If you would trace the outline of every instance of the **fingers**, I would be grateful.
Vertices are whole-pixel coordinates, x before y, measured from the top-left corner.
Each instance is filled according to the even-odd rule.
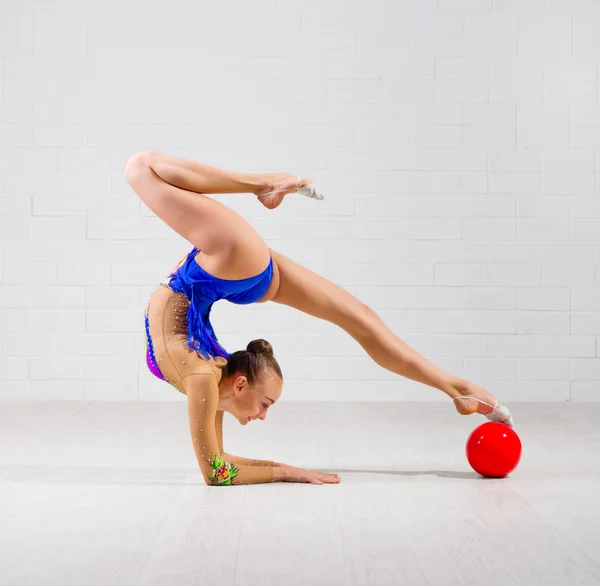
[[[291,477],[291,481],[308,483],[321,485],[322,484],[337,484],[341,481],[339,476],[336,474],[326,473],[305,469],[301,469],[290,467],[293,472]]]
[[[338,475],[336,474],[322,473],[318,472],[314,472],[314,477],[320,480],[321,482],[319,483],[339,483],[340,479]]]

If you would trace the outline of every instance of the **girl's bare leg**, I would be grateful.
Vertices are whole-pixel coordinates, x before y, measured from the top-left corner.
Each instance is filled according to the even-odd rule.
[[[136,161],[150,165],[155,173],[167,183],[181,189],[200,194],[252,193],[257,196],[273,191],[280,191],[276,194],[258,199],[262,204],[271,209],[278,206],[287,194],[295,192],[298,186],[302,187],[312,183],[311,179],[304,178],[298,183],[297,176],[287,173],[243,173],[226,170],[184,158],[172,156],[155,151],[144,151],[134,154],[128,163],[129,167],[135,166]]]
[[[296,176],[284,173],[264,174],[238,173],[221,169],[193,161],[167,155],[154,151],[141,151],[131,156],[125,168],[125,178],[148,207],[169,226],[201,251],[203,268],[213,271],[225,269],[228,274],[218,274],[223,278],[237,279],[252,276],[261,272],[269,261],[269,251],[263,240],[249,223],[233,210],[204,194],[235,193],[253,193],[257,195],[274,190],[282,190],[278,193],[258,200],[268,208],[276,207],[286,194],[296,191],[298,183]],[[299,182],[301,186],[312,182],[308,178]]]
[[[283,196],[296,190],[297,177],[286,173],[260,174],[237,173],[152,151],[143,151],[131,157],[125,170],[126,178],[145,203],[166,223],[195,246],[209,255],[220,256],[225,266],[235,264],[235,260],[225,253],[237,244],[246,251],[247,257],[241,264],[247,271],[252,263],[258,266],[250,271],[255,275],[265,266],[262,257],[268,248],[250,225],[231,209],[202,194],[207,193],[253,193],[257,195],[275,190],[284,191],[260,200],[266,207],[273,208],[280,204]],[[489,413],[492,408],[477,401],[459,398],[470,394],[494,406],[495,398],[490,393],[466,380],[448,373],[437,367],[397,337],[370,308],[342,288],[310,271],[271,249],[271,254],[279,269],[280,281],[278,293],[273,301],[294,307],[309,314],[334,323],[352,335],[378,364],[395,373],[441,390],[454,399],[458,412],[466,414],[474,412]],[[302,179],[300,186],[313,182],[308,179]],[[249,275],[225,276],[225,278],[242,278]]]
[[[496,402],[495,397],[484,389],[460,377],[448,373],[436,366],[399,338],[389,329],[374,311],[347,291],[279,253],[271,250],[272,257],[278,264],[280,280],[279,290],[273,301],[293,307],[313,316],[332,322],[342,328],[358,341],[368,354],[380,366],[407,378],[441,390],[453,399],[458,398],[455,402],[458,413],[467,414],[478,412],[484,414],[491,413]],[[486,405],[472,399],[459,399],[467,395],[474,396],[490,404]]]

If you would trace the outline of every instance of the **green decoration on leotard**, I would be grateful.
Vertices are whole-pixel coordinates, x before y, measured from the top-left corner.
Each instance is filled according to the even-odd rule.
[[[221,485],[231,485],[231,482],[240,471],[232,464],[227,462],[216,456],[212,464],[213,472],[211,479],[212,484]]]

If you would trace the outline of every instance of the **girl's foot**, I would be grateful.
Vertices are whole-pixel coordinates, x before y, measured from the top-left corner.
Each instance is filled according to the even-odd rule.
[[[301,179],[300,177],[286,173],[275,173],[271,174],[265,174],[261,176],[261,186],[255,193],[261,203],[269,209],[274,209],[280,205],[285,195],[297,192],[300,188],[305,187],[315,182],[310,179]]]
[[[470,382],[467,382],[460,385],[457,389],[461,396],[454,397],[455,407],[460,414],[467,415],[471,414],[475,412],[485,415],[487,419],[504,423],[513,428],[513,422],[512,417],[509,411],[506,407],[499,404],[497,400],[492,394],[480,387]]]

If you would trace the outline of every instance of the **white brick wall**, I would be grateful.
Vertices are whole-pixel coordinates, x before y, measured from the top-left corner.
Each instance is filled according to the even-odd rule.
[[[597,401],[600,396],[600,108],[599,96],[600,14],[596,0],[373,0],[304,0],[292,4],[273,0],[215,3],[175,0],[167,10],[157,1],[1,0],[0,11],[0,399],[176,400],[180,397],[146,369],[143,311],[150,293],[190,246],[147,209],[123,179],[124,162],[136,150],[154,149],[238,171],[291,171],[316,179],[328,195],[324,203],[291,198],[271,213],[245,194],[218,197],[246,217],[271,246],[339,284],[371,306],[401,338],[444,369],[474,381],[510,401]],[[442,394],[379,368],[357,343],[334,326],[278,305],[243,307],[222,303],[214,307],[214,324],[222,342],[232,351],[263,335],[273,343],[287,378],[283,400],[443,400]]]

